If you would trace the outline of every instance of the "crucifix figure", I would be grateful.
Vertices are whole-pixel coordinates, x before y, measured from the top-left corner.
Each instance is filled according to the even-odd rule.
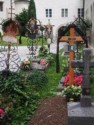
[[[83,78],[82,89],[81,104],[82,107],[90,107],[91,105],[90,89],[90,68],[94,67],[94,61],[90,61],[90,56],[91,50],[89,48],[85,48],[83,51],[83,61],[81,60],[82,61],[78,60],[75,60],[71,61],[71,66],[74,68],[83,68]]]

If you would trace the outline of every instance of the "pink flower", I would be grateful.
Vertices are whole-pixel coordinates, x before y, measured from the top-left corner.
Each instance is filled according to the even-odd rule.
[[[64,79],[64,83],[63,81],[64,85],[65,86],[66,86],[69,80],[70,75],[69,74],[68,72]]]
[[[76,83],[78,85],[82,85],[83,80],[83,76],[81,75],[77,76],[74,78],[74,83]]]
[[[47,63],[45,59],[41,59],[40,62],[41,66],[42,65],[48,64]]]
[[[81,86],[83,81],[83,75],[79,75],[78,77],[75,73],[74,78],[74,82],[73,80],[74,84],[76,84],[77,86]],[[64,84],[62,85],[66,86],[68,84],[70,75],[69,72],[68,72],[64,79],[64,83],[63,81]]]
[[[0,109],[0,117],[3,117],[5,113],[5,112],[1,107]]]

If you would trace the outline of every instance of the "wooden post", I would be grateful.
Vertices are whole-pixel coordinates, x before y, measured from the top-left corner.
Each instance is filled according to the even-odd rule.
[[[73,83],[74,76],[74,72],[73,68],[72,68],[70,63],[69,64],[69,75],[70,73],[69,84],[72,85]],[[75,32],[74,28],[70,28],[70,36],[73,37],[75,36]],[[74,51],[70,51],[70,61],[71,62],[73,59],[74,61]],[[73,46],[75,42],[74,40],[70,40],[69,42],[71,47],[72,46]]]

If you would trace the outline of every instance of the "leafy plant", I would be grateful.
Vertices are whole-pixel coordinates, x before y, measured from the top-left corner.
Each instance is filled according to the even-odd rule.
[[[47,56],[48,50],[44,45],[43,47],[41,47],[39,51],[39,55],[40,57],[44,57]]]
[[[47,54],[46,60],[48,63],[48,64],[52,65],[51,64],[55,62],[55,60],[53,56],[53,54],[49,54],[48,56]]]
[[[82,91],[82,90],[81,86],[79,86],[71,85],[73,86],[67,85],[65,86],[64,87],[62,91],[62,95],[65,96],[66,96],[66,97],[69,101],[69,98],[74,98],[75,100],[75,98],[80,96]]]
[[[31,74],[28,75],[27,79],[30,84],[31,82],[31,84],[35,90],[42,88],[44,87],[42,86],[44,86],[48,83],[48,79],[46,75],[43,71],[34,70]]]

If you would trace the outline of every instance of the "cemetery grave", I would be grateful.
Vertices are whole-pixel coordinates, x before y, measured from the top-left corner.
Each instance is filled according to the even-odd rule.
[[[61,75],[59,72],[59,74],[55,73],[55,54],[50,53],[50,46],[52,38],[52,25],[48,25],[48,35],[47,39],[48,43],[48,48],[47,50],[43,44],[43,40],[45,39],[42,39],[42,45],[37,56],[35,54],[34,48],[33,44],[36,39],[36,33],[37,27],[35,18],[31,18],[28,23],[27,25],[28,33],[28,37],[32,40],[28,41],[30,42],[30,58],[26,59],[21,62],[19,55],[18,57],[17,49],[13,48],[12,43],[14,44],[16,40],[15,35],[16,29],[10,29],[11,22],[7,28],[7,24],[5,28],[4,27],[5,35],[2,39],[7,42],[7,47],[6,49],[4,45],[5,50],[7,50],[7,53],[3,52],[1,52],[0,62],[1,64],[0,66],[3,68],[0,73],[0,90],[1,88],[0,95],[0,124],[2,125],[13,124],[11,125],[18,124],[23,124],[32,125],[36,124],[41,125],[60,125],[71,125],[75,124],[75,120],[71,120],[71,114],[73,113],[69,113],[70,108],[71,110],[71,105],[74,100],[73,99],[73,94],[71,97],[68,101],[71,101],[71,103],[66,103],[66,98],[61,96],[57,96],[55,92],[56,92],[56,88],[57,84],[60,79]],[[81,101],[81,106],[83,107],[77,106],[81,108],[86,107],[84,108],[90,107],[92,111],[92,107],[90,93],[90,85],[89,68],[93,67],[94,63],[94,62],[90,61],[90,50],[88,49],[84,49],[83,52],[83,61],[76,61],[78,60],[73,61],[71,60],[74,60],[74,42],[78,41],[82,41],[86,40],[86,37],[75,36],[74,31],[75,33],[74,29],[79,32],[79,28],[72,24],[68,27],[70,30],[70,36],[66,37],[63,36],[62,38],[58,39],[57,44],[57,58],[62,58],[60,57],[59,56],[59,42],[64,41],[69,41],[70,45],[69,49],[70,57],[69,55],[70,60],[67,60],[67,67],[69,67],[69,73],[66,78],[64,84],[65,87],[69,89],[68,91],[74,92],[74,95],[78,96],[78,99],[82,92]],[[84,68],[83,76],[77,82],[78,76],[75,76],[73,68],[79,67]],[[86,125],[90,120],[94,121],[93,120],[90,115],[85,117],[90,119],[85,122],[86,123],[83,122],[83,125]],[[43,98],[48,97],[50,98],[47,99],[41,102],[40,106],[38,105],[41,99],[45,99]],[[32,117],[33,111],[34,113],[35,109],[37,109],[35,115]],[[75,81],[76,87],[72,85],[75,79]],[[6,30],[10,31],[11,34],[7,34]],[[43,37],[43,33],[44,29],[43,30],[41,26],[42,36]],[[28,120],[31,116],[32,118],[28,123]],[[56,70],[58,71],[59,69],[59,65],[56,66],[58,66]],[[67,82],[69,82],[69,84],[67,87]],[[83,114],[81,117],[83,121]],[[86,42],[86,48],[87,46],[87,40]],[[15,64],[11,65],[11,62]],[[68,96],[72,94],[68,93]],[[11,59],[12,56],[14,60]],[[49,28],[51,28],[51,32],[50,30]],[[58,64],[58,60],[56,60],[57,62]],[[54,96],[53,97],[49,97],[50,96]],[[79,121],[78,124],[76,125],[79,125]],[[39,106],[39,108],[36,107]],[[86,112],[88,112],[87,109]],[[10,22],[12,21],[11,19]],[[92,114],[93,116],[93,111]]]
[[[23,123],[26,124],[26,123],[28,120],[27,120],[30,117],[30,115],[36,108],[37,107],[38,101],[40,100],[42,95],[41,95],[41,93],[45,93],[47,97],[47,95],[51,95],[52,94],[53,95],[52,92],[51,92],[52,90],[50,90],[51,89],[55,88],[56,85],[54,85],[55,82],[58,81],[58,79],[60,79],[60,74],[58,75],[58,77],[56,77],[56,79],[53,80],[53,82],[50,81],[49,82],[51,82],[51,83],[49,83],[49,85],[47,83],[48,83],[48,78],[47,75],[50,77],[51,77],[51,78],[49,78],[50,80],[52,80],[52,77],[55,77],[56,76],[56,74],[53,74],[53,76],[52,76],[52,72],[55,72],[55,54],[52,54],[47,51],[45,56],[45,54],[44,52],[42,52],[44,55],[43,57],[41,56],[41,58],[40,57],[41,53],[38,58],[36,58],[34,57],[32,58],[32,54],[30,59],[31,59],[31,64],[32,64],[32,62],[37,62],[36,60],[38,60],[39,57],[38,65],[40,61],[40,63],[43,66],[42,70],[44,70],[44,65],[46,64],[46,66],[45,66],[47,68],[47,71],[44,72],[39,70],[35,70],[33,71],[30,65],[29,65],[30,63],[28,60],[24,60],[24,64],[26,65],[26,67],[23,67],[26,68],[27,67],[27,65],[30,66],[29,68],[29,71],[27,69],[25,71],[23,71],[20,69],[20,65],[18,65],[18,64],[21,64],[21,62],[18,61],[18,62],[16,62],[17,61],[17,59],[20,59],[20,57],[18,58],[18,56],[16,54],[18,50],[16,49],[17,47],[14,47],[14,43],[12,43],[12,41],[10,42],[9,40],[8,43],[6,43],[6,46],[4,46],[4,43],[3,46],[1,46],[1,49],[2,49],[2,47],[6,49],[2,53],[0,53],[2,58],[0,58],[1,60],[0,61],[2,63],[3,60],[5,62],[4,65],[1,65],[3,69],[1,70],[1,72],[0,72],[0,89],[2,90],[0,91],[0,110],[1,112],[0,113],[1,116],[3,114],[3,109],[4,109],[4,114],[6,114],[6,115],[4,115],[4,117],[0,117],[0,124],[3,125],[3,124],[6,125],[7,124],[23,124]],[[17,63],[17,67],[13,65],[14,67],[12,67],[13,68],[13,70],[11,70],[11,64],[10,61],[11,61],[11,57],[14,57],[15,61],[13,61],[15,65]],[[41,90],[42,88],[45,88],[45,90]],[[7,58],[7,63],[6,63],[6,60],[5,57]],[[52,70],[51,67],[53,68],[53,71],[50,71],[50,70]],[[51,73],[49,74],[49,73],[46,73],[50,71]],[[18,70],[16,70],[14,71],[14,68]],[[50,66],[47,68],[48,65]],[[4,56],[4,59],[3,59],[3,56]],[[53,84],[53,85],[50,85],[50,84]],[[13,53],[14,55],[11,54]],[[12,52],[12,50],[14,51]],[[37,69],[39,69],[38,67]],[[51,76],[49,76],[50,74]],[[38,81],[36,82],[36,80]],[[52,86],[54,87],[52,88]],[[51,88],[49,88],[50,86]],[[36,68],[36,66],[35,67]]]

